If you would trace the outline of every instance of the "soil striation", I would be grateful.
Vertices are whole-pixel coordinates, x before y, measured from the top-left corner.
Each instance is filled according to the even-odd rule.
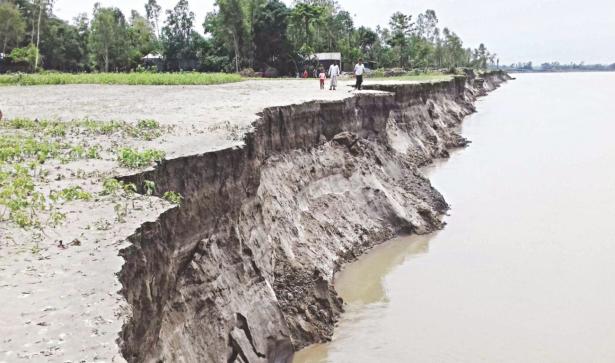
[[[164,161],[153,170],[122,178],[140,186],[146,180],[154,180],[159,191],[174,190],[186,198],[180,207],[168,210],[154,222],[146,223],[129,239],[132,245],[121,252],[126,262],[120,274],[122,293],[131,306],[132,317],[124,327],[120,339],[122,353],[129,362],[289,362],[295,350],[330,338],[344,304],[331,286],[334,274],[343,265],[376,244],[383,242],[400,233],[428,233],[443,227],[441,217],[448,207],[443,197],[420,172],[419,168],[437,158],[447,157],[449,149],[466,145],[467,141],[457,133],[462,119],[474,111],[473,102],[509,78],[501,72],[488,73],[479,78],[471,72],[452,80],[434,83],[368,86],[373,92],[359,93],[354,97],[339,101],[320,101],[265,109],[246,138],[244,146]]]

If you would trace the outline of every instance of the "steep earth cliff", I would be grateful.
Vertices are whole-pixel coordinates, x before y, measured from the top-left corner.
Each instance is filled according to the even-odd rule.
[[[441,217],[448,207],[444,199],[420,172],[419,167],[448,154],[447,149],[466,145],[467,141],[456,132],[463,117],[475,111],[472,102],[507,79],[505,74],[495,72],[477,78],[473,73],[448,81],[436,83],[370,86],[372,90],[385,92],[361,93],[344,101],[316,102],[265,109],[245,141],[245,146],[165,161],[154,170],[123,178],[140,186],[144,180],[154,180],[159,191],[171,190],[180,192],[185,199],[181,207],[167,211],[153,223],[146,223],[130,238],[131,246],[121,252],[126,262],[120,274],[123,294],[132,308],[132,318],[124,327],[120,342],[124,356],[129,362],[289,362],[295,350],[330,338],[343,305],[332,287],[333,274],[344,264],[371,247],[401,233],[427,233],[442,227]]]

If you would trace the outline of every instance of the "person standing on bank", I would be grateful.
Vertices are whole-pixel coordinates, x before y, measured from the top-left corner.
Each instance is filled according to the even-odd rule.
[[[330,90],[336,90],[337,84],[337,80],[340,73],[340,71],[339,67],[335,61],[334,63],[330,65],[329,71],[330,81]]]
[[[322,90],[324,90],[325,89],[326,75],[325,71],[323,67],[321,67],[319,72],[320,88]]]
[[[356,80],[356,82],[355,89],[360,91],[362,89],[363,77],[365,70],[365,66],[364,66],[362,58],[360,58],[354,68],[354,73]]]

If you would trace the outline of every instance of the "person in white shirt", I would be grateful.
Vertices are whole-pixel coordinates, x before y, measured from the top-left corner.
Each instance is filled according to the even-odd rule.
[[[365,71],[365,66],[364,66],[362,58],[360,58],[354,68],[354,73],[356,80],[355,90],[361,90],[362,88],[363,79],[363,75]]]
[[[337,80],[340,73],[340,70],[338,65],[336,61],[334,63],[330,65],[329,71],[330,81],[330,90],[336,90],[337,84]]]

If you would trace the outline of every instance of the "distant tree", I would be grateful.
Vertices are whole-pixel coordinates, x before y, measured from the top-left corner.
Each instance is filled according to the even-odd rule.
[[[162,39],[164,52],[171,69],[182,69],[186,66],[191,67],[196,60],[196,54],[191,44],[195,14],[191,11],[187,0],[180,0],[172,10],[167,10],[167,18],[164,26],[162,30]]]
[[[456,67],[461,66],[468,65],[469,60],[469,56],[467,50],[463,48],[463,43],[460,37],[455,33],[451,31],[447,28],[444,28],[442,33],[443,35],[443,66],[450,67]]]
[[[437,36],[439,32],[437,27],[438,23],[438,19],[436,14],[434,10],[426,10],[424,14],[419,14],[417,18],[416,27],[416,36],[423,38],[432,43],[435,42]]]
[[[87,13],[82,13],[73,18],[73,26],[75,27],[78,34],[79,44],[83,52],[82,57],[79,59],[78,64],[79,69],[85,69],[89,67],[89,44],[90,24]]]
[[[158,4],[156,0],[149,0],[145,5],[146,17],[149,22],[154,30],[157,38],[160,38],[160,34],[159,23],[160,13],[162,9]]]
[[[0,3],[0,43],[2,47],[2,53],[7,53],[11,48],[11,46],[17,46],[25,34],[26,28],[26,24],[21,15],[17,7],[13,4],[8,2]]]
[[[35,5],[38,12],[37,18],[36,33],[36,45],[37,49],[40,49],[40,41],[41,27],[41,23],[43,19],[43,12],[47,16],[51,14],[53,8],[54,0],[33,0]],[[40,52],[36,52],[36,57],[34,65],[34,71],[36,71],[38,67],[39,61]]]
[[[309,46],[311,37],[310,34],[310,25],[316,21],[322,16],[324,12],[324,8],[317,5],[313,5],[309,3],[297,3],[293,9],[291,13],[291,18],[294,23],[303,27],[304,32],[304,36],[303,43]]]
[[[38,59],[39,55],[38,56],[39,51],[34,44],[30,43],[27,47],[19,48],[14,48],[9,55],[9,57],[13,62],[27,64],[31,70],[34,70],[36,60]]]
[[[475,64],[478,68],[485,69],[487,66],[487,61],[489,57],[489,54],[484,44],[482,42],[474,52]]]
[[[397,47],[399,52],[399,67],[404,68],[406,64],[405,60],[408,58],[408,38],[413,30],[413,24],[411,21],[412,15],[406,15],[400,12],[395,12],[391,17],[389,24],[391,28],[391,37],[389,40],[389,44],[394,47]]]
[[[91,47],[95,62],[98,66],[98,68],[108,72],[111,65],[117,69],[127,64],[128,56],[128,50],[126,46],[126,21],[120,10],[116,8],[104,8],[95,6],[94,14],[89,35],[89,43]]]
[[[289,55],[290,51],[287,36],[287,31],[290,14],[290,11],[284,3],[278,0],[272,0],[263,6],[254,20],[254,29],[253,40],[255,47],[255,59],[257,66],[265,70],[268,67],[273,67],[282,72],[287,72],[287,66],[289,62]]]
[[[142,57],[148,54],[154,50],[156,46],[156,37],[154,33],[154,29],[150,22],[136,11],[134,9],[131,14],[130,25],[127,30],[129,45],[130,43],[129,55],[131,62],[131,68],[139,64]]]
[[[378,41],[378,34],[372,30],[366,27],[362,26],[357,31],[358,44],[360,48],[362,53],[365,54],[369,53]]]
[[[348,48],[352,48],[352,37],[354,29],[354,22],[350,13],[346,11],[340,11],[335,17],[335,21],[339,23],[341,27],[342,31],[346,36]]]
[[[235,72],[239,72],[242,59],[242,50],[245,46],[247,36],[247,28],[241,1],[239,0],[217,0],[216,3],[219,9],[217,21],[218,30],[221,35],[229,40],[229,44],[232,44],[232,50],[234,57],[234,64]]]
[[[55,18],[50,18],[46,24],[45,31],[41,36],[40,47],[40,51],[43,57],[42,65],[48,69],[55,69],[65,71],[77,71],[83,68],[87,45],[83,43],[77,27],[71,25],[65,21]]]

